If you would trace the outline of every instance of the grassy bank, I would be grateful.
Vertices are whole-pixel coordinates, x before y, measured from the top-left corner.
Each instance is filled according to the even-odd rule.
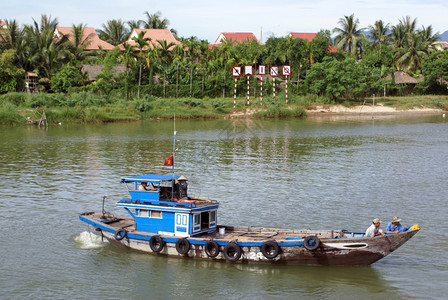
[[[177,119],[207,119],[222,118],[230,114],[244,113],[247,109],[251,110],[253,117],[258,118],[301,118],[306,117],[306,109],[318,105],[324,104],[328,105],[341,103],[328,103],[328,100],[314,95],[304,96],[290,96],[286,105],[284,94],[277,95],[276,99],[265,97],[262,105],[259,98],[251,98],[250,107],[246,106],[246,98],[238,98],[235,110],[233,106],[233,98],[198,99],[192,98],[173,99],[159,98],[146,96],[139,99],[125,99],[102,96],[91,93],[80,93],[68,95],[60,94],[39,94],[10,93],[0,96],[0,124],[11,125],[32,123],[39,120],[44,110],[49,124],[66,123],[97,123],[140,120],[145,119],[172,119],[175,111]],[[376,103],[382,103],[387,106],[403,109],[409,109],[415,107],[427,107],[448,110],[448,96],[416,96],[414,97],[392,97],[376,98]],[[360,104],[346,101],[342,103],[347,106]],[[373,100],[367,99],[368,102]]]

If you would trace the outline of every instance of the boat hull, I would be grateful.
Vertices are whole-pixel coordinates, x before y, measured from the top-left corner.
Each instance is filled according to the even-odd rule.
[[[253,263],[303,265],[332,265],[349,266],[370,265],[394,251],[415,235],[419,230],[414,230],[371,238],[353,236],[345,234],[341,231],[327,230],[312,231],[254,227],[225,226],[225,234],[220,234],[219,232],[188,238],[135,231],[132,219],[118,219],[106,222],[102,219],[100,214],[89,213],[80,215],[81,220],[95,227],[101,234],[105,238],[114,245],[150,254],[195,259],[228,261],[238,263]],[[318,238],[319,247],[306,247],[304,240],[309,236]],[[273,251],[263,250],[263,244],[273,243],[279,246]],[[218,246],[215,253],[211,255],[209,248],[211,242]],[[156,236],[163,245],[157,245],[156,250],[153,240]],[[188,244],[187,248],[180,248],[181,238],[184,245]]]

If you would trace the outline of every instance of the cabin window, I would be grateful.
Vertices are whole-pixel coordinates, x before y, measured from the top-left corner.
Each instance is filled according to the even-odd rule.
[[[149,210],[145,209],[139,209],[139,216],[142,217],[149,217]]]
[[[151,218],[155,218],[162,219],[162,212],[160,211],[152,210],[151,213]]]
[[[216,211],[211,211],[210,214],[210,221],[211,223],[216,222]]]
[[[200,225],[200,221],[201,219],[199,214],[195,214],[194,217],[194,225]]]

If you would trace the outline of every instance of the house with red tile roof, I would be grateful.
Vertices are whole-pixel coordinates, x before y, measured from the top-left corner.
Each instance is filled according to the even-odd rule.
[[[100,50],[98,49],[107,50],[114,50],[115,46],[105,41],[101,40],[93,27],[84,27],[83,35],[82,40],[91,42],[86,46],[85,50]],[[55,32],[55,37],[60,38],[65,35],[71,42],[73,39],[72,27],[61,27],[57,26]]]
[[[6,22],[5,22],[2,20],[0,20],[0,28],[6,28],[7,26]]]
[[[309,41],[309,42],[313,40],[317,35],[317,33],[305,33],[295,32],[291,32],[287,35],[290,37],[292,37],[296,39],[301,39]],[[336,48],[333,46],[329,45],[328,48],[329,52],[333,52],[333,53],[337,52],[337,48]]]
[[[132,39],[138,37],[140,32],[144,32],[144,38],[150,38],[149,46],[151,50],[155,47],[160,48],[160,44],[156,41],[166,41],[167,44],[172,43],[180,46],[181,42],[177,40],[169,29],[133,29],[126,43],[135,46],[139,45]],[[144,52],[147,49],[143,49]],[[172,46],[170,50],[173,48]]]
[[[314,39],[316,37],[317,33],[303,33],[295,32],[291,32],[287,35],[296,39],[298,39],[299,38],[305,40],[310,41]]]
[[[253,40],[257,41],[257,44],[259,42],[253,33],[249,32],[222,32],[218,37],[215,42],[209,45],[209,48],[213,48],[218,46],[223,42],[227,40],[228,41],[232,41],[236,44],[241,43],[247,41]]]

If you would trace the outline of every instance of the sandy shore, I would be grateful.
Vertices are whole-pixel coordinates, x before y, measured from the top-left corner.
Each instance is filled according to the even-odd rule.
[[[448,114],[446,111],[440,109],[428,108],[414,108],[405,110],[384,106],[382,103],[374,106],[370,105],[362,105],[347,107],[340,105],[326,105],[316,106],[311,109],[306,109],[307,117],[315,118],[326,117],[330,117],[363,118],[367,117],[374,118],[384,118],[390,116],[397,116],[416,115],[431,114],[435,115],[438,114],[443,115]],[[250,118],[252,114],[259,110],[254,108],[249,108],[244,111],[235,112],[227,116],[226,118]]]
[[[408,114],[441,114],[445,112],[441,109],[425,108],[415,108],[407,110],[400,110],[395,108],[389,107],[380,104],[375,106],[369,105],[363,105],[347,107],[340,105],[318,106],[312,109],[307,110],[308,115],[326,113],[344,115],[344,114],[377,115],[384,115],[397,114],[401,115]]]

